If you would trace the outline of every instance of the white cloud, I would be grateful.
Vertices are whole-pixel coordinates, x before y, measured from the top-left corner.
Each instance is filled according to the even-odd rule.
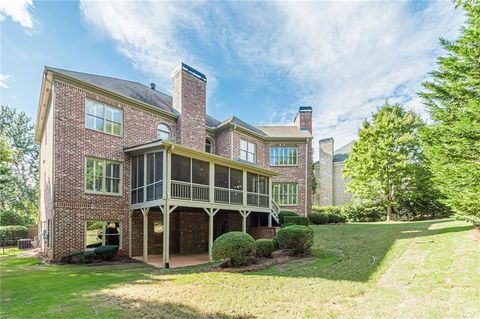
[[[3,88],[8,89],[9,87],[7,83],[11,78],[12,77],[11,75],[1,74],[0,75],[0,88]]]
[[[34,25],[33,19],[30,11],[34,8],[32,0],[2,0],[0,3],[0,21],[4,20],[6,15],[14,21],[20,24],[24,28],[28,29],[32,29]]]
[[[387,99],[405,104],[408,108],[424,112],[416,93],[421,89],[421,83],[435,67],[436,56],[441,52],[438,42],[439,37],[454,38],[464,20],[463,12],[455,9],[450,1],[428,2],[422,10],[414,11],[412,2],[271,2],[267,3],[237,2],[232,3],[186,2],[167,3],[163,2],[98,2],[82,1],[80,7],[86,22],[115,41],[120,53],[132,61],[139,70],[154,77],[164,87],[171,87],[170,72],[182,60],[206,71],[211,91],[219,62],[223,65],[223,72],[232,72],[236,78],[245,77],[267,91],[286,90],[296,98],[297,104],[290,107],[273,105],[269,109],[269,115],[263,123],[284,123],[293,120],[292,111],[299,105],[311,105],[314,109],[314,134],[317,139],[332,136],[339,147],[355,137],[360,123]],[[235,74],[239,70],[241,75]]]

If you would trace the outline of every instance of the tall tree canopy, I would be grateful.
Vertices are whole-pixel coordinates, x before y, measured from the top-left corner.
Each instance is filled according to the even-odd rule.
[[[420,117],[413,112],[404,110],[400,105],[390,105],[386,102],[373,116],[372,121],[364,121],[359,132],[359,139],[353,146],[344,170],[344,176],[351,179],[347,186],[348,190],[358,198],[369,201],[381,203],[385,208],[388,220],[392,219],[394,209],[400,207],[402,203],[414,201],[426,193],[425,188],[429,187],[429,172],[425,167],[419,140],[419,131],[424,125]]]
[[[461,29],[460,37],[455,41],[440,40],[443,47],[447,52],[446,56],[438,57],[438,70],[431,72],[432,79],[424,83],[424,91],[420,94],[429,112],[433,123],[427,127],[422,135],[423,145],[425,153],[431,164],[431,170],[434,175],[434,180],[439,189],[446,197],[444,201],[459,217],[469,220],[480,226],[480,2],[470,1],[456,1],[463,6],[467,15],[466,26]]]
[[[34,141],[34,127],[29,117],[24,112],[18,112],[13,108],[1,105],[0,108],[0,155],[1,159],[0,164],[0,212],[15,212],[22,216],[26,222],[33,222],[38,215],[38,147]]]

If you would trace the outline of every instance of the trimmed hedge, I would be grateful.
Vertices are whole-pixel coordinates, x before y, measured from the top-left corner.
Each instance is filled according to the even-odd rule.
[[[117,254],[119,250],[119,246],[115,245],[104,245],[106,246],[101,246],[97,248],[94,249],[94,251],[101,259],[106,260],[112,260]]]
[[[19,225],[13,225],[11,226],[0,226],[0,238],[11,239],[17,239],[26,238],[27,236],[27,229],[29,229],[25,226]]]
[[[277,239],[279,248],[284,249],[293,249],[297,253],[303,253],[308,252],[313,244],[313,229],[307,226],[299,225],[292,225],[280,229],[277,234]]]
[[[295,212],[286,210],[282,210],[284,211],[280,211],[278,215],[280,224],[283,225],[284,225],[284,218],[287,216],[298,216]]]
[[[228,266],[240,266],[250,264],[251,258],[255,255],[256,247],[255,240],[248,234],[238,231],[226,233],[218,237],[215,241],[212,248],[212,257],[214,261],[226,260]]]
[[[309,224],[308,218],[300,216],[285,216],[284,219],[284,226],[297,225],[301,225],[308,226]]]
[[[311,224],[319,225],[320,224],[327,224],[329,219],[327,214],[323,213],[316,212],[312,212],[308,217]]]
[[[255,241],[256,249],[256,255],[259,257],[270,257],[274,250],[275,250],[274,243],[272,239],[259,239]]]
[[[75,251],[60,257],[60,262],[72,264],[82,263],[86,263],[90,262],[97,257],[97,254],[93,251]]]

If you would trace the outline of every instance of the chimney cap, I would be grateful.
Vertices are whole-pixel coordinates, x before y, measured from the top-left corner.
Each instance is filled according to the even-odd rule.
[[[319,139],[319,143],[334,142],[334,141],[333,137],[327,137],[329,138],[325,138]]]
[[[312,107],[310,106],[300,106],[299,109],[299,113],[312,113]]]
[[[156,86],[156,84],[152,82],[151,84],[150,82],[150,88],[153,90],[155,90]]]
[[[207,79],[205,75],[199,71],[188,65],[182,62],[181,62],[180,66],[177,67],[172,73],[172,77],[176,75],[175,74],[181,70],[182,70],[205,82],[207,82]]]

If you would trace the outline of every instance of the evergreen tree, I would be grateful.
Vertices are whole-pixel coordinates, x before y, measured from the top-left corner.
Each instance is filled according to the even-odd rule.
[[[364,121],[359,132],[359,140],[354,143],[343,173],[345,178],[352,178],[346,188],[358,198],[364,201],[379,202],[386,210],[387,221],[392,220],[394,209],[399,207],[402,202],[408,202],[414,199],[416,194],[423,193],[426,186],[425,179],[427,177],[421,149],[419,145],[419,131],[424,125],[419,116],[413,112],[404,110],[400,105],[390,105],[386,102],[373,116],[372,121]]]
[[[444,202],[461,218],[472,221],[475,225],[480,225],[480,2],[472,1],[457,1],[457,5],[462,5],[467,15],[466,26],[461,29],[460,37],[455,41],[451,42],[444,39],[440,39],[442,47],[447,51],[446,55],[438,58],[438,70],[431,72],[432,79],[424,83],[424,92],[420,93],[433,121],[424,131],[422,135],[422,141],[425,154],[429,160],[435,183],[445,197]]]

